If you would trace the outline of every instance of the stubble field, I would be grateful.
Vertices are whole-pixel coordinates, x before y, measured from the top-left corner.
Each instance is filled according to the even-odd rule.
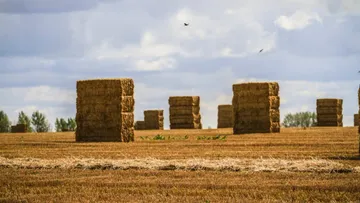
[[[74,132],[35,134],[0,134],[0,202],[14,202],[18,201],[41,202],[53,201],[58,202],[305,202],[328,202],[332,201],[345,202],[360,201],[360,165],[357,127],[334,128],[285,129],[279,134],[258,134],[232,135],[232,129],[190,130],[136,131],[135,143],[75,143]],[[210,138],[220,135],[227,135],[225,140],[197,140],[201,138]],[[166,140],[150,140],[159,134]]]

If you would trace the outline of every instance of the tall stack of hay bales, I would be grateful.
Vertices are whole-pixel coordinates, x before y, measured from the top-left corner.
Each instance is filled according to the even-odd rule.
[[[354,114],[354,126],[359,126],[359,114]]]
[[[202,129],[200,110],[200,97],[198,96],[171,96],[168,101],[170,106],[169,110],[170,124],[170,129]]]
[[[164,121],[163,123],[164,118],[163,114],[163,110],[145,110],[144,113],[144,117],[145,129],[148,130],[163,130],[164,128]]]
[[[232,128],[233,126],[233,108],[231,104],[225,104],[221,105],[218,105],[218,123],[217,128]]]
[[[258,133],[276,133],[280,132],[280,113],[279,106],[280,108],[279,86],[277,82],[252,82],[248,83],[234,84],[233,87],[233,97],[232,102],[234,119],[233,134]]]
[[[322,99],[317,99],[317,126],[331,126],[342,127],[343,125],[342,118],[343,120],[342,109],[343,99],[329,98],[324,98]]]
[[[145,130],[145,121],[136,121],[134,125],[134,129],[137,130]]]
[[[28,129],[26,124],[16,124],[18,125],[11,126],[11,132],[14,133],[25,133],[29,130]]]
[[[134,83],[132,79],[128,78],[117,78],[113,79],[94,79],[77,81],[76,120],[77,125],[76,134],[76,141],[90,142],[93,141],[110,141],[125,142],[134,141],[134,98]]]

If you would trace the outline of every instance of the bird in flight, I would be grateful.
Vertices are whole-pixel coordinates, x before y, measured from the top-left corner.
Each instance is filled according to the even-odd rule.
[[[190,24],[188,23],[184,23],[184,26],[188,26]]]
[[[262,49],[258,52],[260,53],[264,50]]]

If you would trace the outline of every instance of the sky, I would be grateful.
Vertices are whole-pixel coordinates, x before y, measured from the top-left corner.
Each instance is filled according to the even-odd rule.
[[[11,121],[16,122],[18,113],[22,110],[30,116],[33,111],[38,110],[46,115],[53,128],[56,117],[76,117],[76,80],[115,77],[129,77],[135,80],[135,120],[143,120],[143,111],[149,109],[163,109],[165,116],[164,122],[165,128],[169,128],[168,107],[168,96],[192,95],[201,97],[200,109],[204,128],[217,127],[217,105],[222,104],[231,104],[232,96],[232,84],[251,81],[274,81],[279,83],[281,103],[280,110],[282,120],[287,113],[295,113],[301,111],[316,111],[316,98],[343,98],[343,122],[345,126],[353,126],[353,115],[358,109],[357,91],[359,86],[360,73],[360,0],[199,0],[195,1],[189,0],[61,0],[0,0],[0,96],[0,109],[7,113]],[[190,23],[187,27],[183,26],[184,22]],[[259,53],[260,48],[265,50]]]

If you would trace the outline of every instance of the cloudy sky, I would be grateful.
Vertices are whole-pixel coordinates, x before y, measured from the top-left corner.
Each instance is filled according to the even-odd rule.
[[[168,128],[168,97],[179,95],[200,95],[203,127],[216,127],[217,119],[217,105],[231,103],[232,95],[232,84],[247,81],[277,81],[280,85],[281,105],[280,109],[282,118],[289,112],[308,111],[316,111],[316,98],[332,97],[344,99],[344,125],[353,126],[353,115],[357,110],[357,90],[360,79],[360,39],[360,0],[354,0],[172,0],[61,0],[0,0],[0,96],[0,108],[6,112],[12,121],[16,120],[18,112],[22,110],[30,115],[35,109],[45,113],[53,126],[56,117],[75,117],[76,80],[104,77],[130,77],[134,79],[136,104],[135,119],[142,120],[144,109],[165,109],[165,128]],[[184,27],[183,22],[189,22],[190,26]],[[262,53],[258,53],[260,49],[265,49]]]

